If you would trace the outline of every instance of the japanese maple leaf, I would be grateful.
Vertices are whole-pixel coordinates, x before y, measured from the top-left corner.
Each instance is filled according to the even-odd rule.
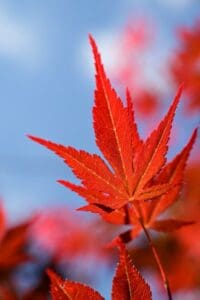
[[[27,243],[27,232],[30,224],[28,222],[17,225],[10,228],[7,228],[6,223],[6,216],[3,208],[1,205],[0,212],[0,221],[3,230],[1,234],[0,247],[0,276],[5,272],[6,274],[12,271],[12,269],[16,267],[22,263],[30,259],[30,257],[26,252],[25,247]]]
[[[120,251],[120,259],[115,275],[113,279],[112,292],[112,300],[151,300],[152,298],[150,288],[148,284],[144,280],[138,271],[133,265],[123,243],[118,240]],[[67,280],[63,280],[57,275],[53,271],[48,270],[48,274],[50,278],[51,282],[51,293],[53,300],[105,300],[99,293],[88,286],[80,283]]]
[[[81,210],[87,210],[98,213],[107,221],[112,223],[123,224],[130,224],[134,225],[133,229],[129,230],[122,235],[123,240],[127,242],[136,237],[144,227],[152,229],[157,231],[170,232],[180,228],[184,226],[194,224],[193,220],[189,222],[187,217],[186,221],[178,218],[174,219],[173,218],[157,220],[157,217],[164,212],[178,200],[179,196],[182,186],[185,168],[188,157],[197,135],[197,130],[195,130],[186,146],[183,149],[172,161],[168,163],[164,166],[159,174],[153,180],[158,183],[163,184],[167,182],[173,186],[173,188],[168,190],[167,192],[156,199],[157,200],[141,202],[141,201],[134,204],[135,208],[132,206],[125,207],[121,209],[117,210],[109,210],[103,207],[99,207],[94,205],[91,205],[81,208]],[[140,222],[137,221],[140,219]]]
[[[198,289],[200,285],[199,277],[198,275],[200,271],[200,240],[196,237],[200,235],[200,225],[199,221],[200,217],[200,191],[199,187],[200,171],[200,166],[199,162],[195,160],[194,162],[189,165],[186,171],[184,182],[184,192],[180,200],[176,205],[173,211],[176,215],[188,220],[195,220],[197,224],[185,227],[169,235],[163,235],[156,238],[154,244],[159,253],[170,282],[170,286],[173,291],[189,289],[187,290]],[[138,266],[149,269],[150,267],[157,270],[157,267],[152,256],[148,251],[147,244],[145,248],[142,243],[136,248],[135,246],[132,251],[134,259]],[[128,232],[122,236],[128,240],[131,238],[131,231],[128,236]],[[173,259],[171,259],[171,253],[173,253]],[[168,229],[172,228],[173,222]]]
[[[17,300],[18,298],[13,276],[14,273],[21,264],[26,262],[30,259],[30,255],[28,255],[26,251],[27,239],[27,233],[29,226],[29,222],[24,223],[11,227],[7,227],[7,216],[2,203],[0,203],[0,299],[11,300]]]
[[[118,266],[115,275],[113,279],[112,292],[112,300],[145,300],[152,299],[151,291],[149,285],[146,283],[141,275],[132,263],[130,256],[129,256],[123,243],[118,240],[118,244],[120,249],[120,258]]]
[[[95,41],[90,36],[90,41],[92,48],[95,61],[96,75],[96,80],[95,101],[93,109],[93,121],[96,143],[105,159],[95,154],[91,154],[83,150],[76,150],[75,148],[63,146],[34,136],[29,136],[33,141],[37,142],[51,150],[64,159],[64,162],[71,168],[73,172],[80,180],[81,184],[77,185],[65,180],[60,180],[59,182],[76,193],[85,198],[89,205],[81,209],[99,213],[107,220],[113,223],[126,224],[137,224],[136,231],[147,224],[151,224],[154,229],[167,231],[172,228],[178,228],[189,223],[176,220],[170,220],[154,223],[156,217],[165,210],[176,200],[179,193],[183,177],[183,173],[188,156],[194,142],[197,132],[195,131],[189,143],[177,157],[170,163],[166,163],[166,155],[168,148],[168,144],[172,123],[181,94],[182,86],[178,91],[167,113],[155,129],[144,142],[139,135],[134,118],[134,110],[130,94],[127,90],[126,99],[126,104],[124,104],[111,85],[109,80],[106,75]]]

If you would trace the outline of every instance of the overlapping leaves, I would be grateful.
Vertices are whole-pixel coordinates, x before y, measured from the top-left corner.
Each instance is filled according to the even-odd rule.
[[[128,91],[126,95],[126,104],[124,104],[112,87],[105,73],[97,47],[92,37],[90,37],[90,41],[94,55],[96,72],[96,80],[95,101],[93,109],[93,122],[96,140],[96,143],[105,159],[95,154],[91,154],[83,150],[77,150],[72,147],[66,147],[37,137],[29,136],[32,140],[41,144],[54,152],[59,156],[64,159],[65,163],[71,168],[76,177],[80,179],[81,184],[77,185],[65,180],[60,180],[59,182],[86,199],[88,205],[80,209],[101,214],[103,218],[112,223],[136,225],[131,233],[133,238],[143,226],[149,227],[159,231],[170,231],[192,223],[179,220],[174,220],[170,219],[163,221],[156,221],[157,216],[164,211],[176,201],[180,192],[185,166],[191,149],[197,134],[197,130],[195,130],[190,140],[183,150],[176,156],[172,162],[166,163],[166,156],[172,123],[181,94],[182,88],[179,89],[170,108],[165,116],[157,127],[144,142],[139,135],[134,117],[134,112],[132,100]]]
[[[123,243],[119,241],[120,255],[120,259],[115,275],[113,279],[112,292],[112,300],[151,300],[152,298],[150,288],[138,271],[133,265]],[[105,300],[99,293],[88,286],[80,283],[67,280],[63,280],[53,272],[49,270],[48,273],[51,280],[51,293],[54,300],[86,300],[84,299],[93,300]]]

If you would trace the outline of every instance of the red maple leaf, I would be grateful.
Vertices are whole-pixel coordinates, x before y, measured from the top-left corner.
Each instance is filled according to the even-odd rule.
[[[123,243],[118,240],[120,251],[120,259],[115,275],[113,279],[112,294],[112,300],[150,300],[152,299],[150,287],[144,280],[138,271],[133,265]],[[99,293],[88,286],[80,283],[67,280],[63,280],[56,274],[50,270],[47,271],[51,281],[51,293],[53,300],[92,300],[105,300]]]
[[[130,257],[127,252],[125,248],[124,244],[118,241],[118,242],[120,249],[120,259],[115,275],[113,279],[112,294],[112,300],[145,300],[152,299],[150,287],[148,285],[144,280],[138,271],[132,263]]]
[[[175,206],[171,210],[177,217],[182,216],[186,221],[191,219],[196,221],[196,225],[184,227],[180,230],[168,235],[157,236],[153,244],[155,245],[160,257],[170,283],[171,290],[176,291],[185,292],[187,290],[193,293],[193,290],[199,289],[200,283],[199,277],[200,267],[200,242],[197,237],[200,233],[200,225],[199,221],[200,215],[200,191],[199,187],[200,171],[200,165],[197,159],[187,167],[184,182],[184,192]],[[131,252],[137,265],[149,270],[153,269],[156,273],[157,267],[151,254],[148,250],[148,246],[141,242],[139,245],[134,247]],[[130,232],[123,235],[123,238],[130,239]],[[199,299],[198,295],[193,298],[195,299]],[[171,255],[173,252],[173,260]]]
[[[104,219],[113,223],[126,224],[132,224],[136,225],[132,233],[132,237],[139,232],[142,227],[150,227],[159,231],[170,231],[192,223],[187,221],[169,219],[164,221],[155,221],[155,218],[173,204],[178,197],[180,191],[183,178],[183,174],[187,159],[197,134],[197,130],[195,130],[189,142],[185,147],[175,158],[172,162],[166,163],[166,155],[168,148],[168,144],[172,123],[181,94],[182,88],[179,89],[170,108],[165,116],[157,127],[144,142],[139,135],[134,118],[134,113],[133,104],[129,92],[127,92],[125,105],[112,87],[109,80],[106,76],[96,44],[91,36],[90,41],[93,51],[95,61],[96,75],[96,80],[95,101],[93,109],[93,122],[96,140],[96,143],[106,160],[95,154],[91,154],[83,150],[77,150],[71,147],[66,147],[37,137],[29,136],[32,140],[41,144],[54,152],[63,159],[73,172],[81,181],[81,185],[76,185],[68,181],[60,180],[59,182],[86,199],[89,205],[80,209],[100,213]]]
[[[14,276],[13,276],[18,268],[24,263],[31,260],[31,258],[27,251],[26,247],[28,243],[28,231],[30,222],[22,223],[8,228],[7,221],[7,217],[3,206],[0,202],[0,299],[11,300],[18,300],[16,285],[14,281]]]
[[[0,299],[5,300],[18,300],[18,298],[15,293],[11,288],[12,287],[8,287],[7,284],[8,283],[4,283],[0,285]]]
[[[26,260],[30,260],[30,256],[26,253],[26,251],[25,247],[27,243],[27,232],[30,224],[29,222],[23,223],[13,227],[7,228],[6,221],[6,217],[4,209],[2,205],[1,204],[0,211],[0,223],[1,228],[0,229],[1,231],[0,236],[1,234],[0,247],[0,276],[5,272],[6,274],[12,271],[12,269],[16,267],[22,263],[28,261]]]

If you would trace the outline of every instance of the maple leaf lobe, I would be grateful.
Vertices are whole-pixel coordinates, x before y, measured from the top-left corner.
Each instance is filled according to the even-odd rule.
[[[112,293],[112,300],[152,300],[152,296],[151,291],[149,285],[145,282],[143,278],[135,267],[131,261],[131,260],[123,243],[118,238],[117,243],[118,244],[120,251],[120,260],[113,280]]]

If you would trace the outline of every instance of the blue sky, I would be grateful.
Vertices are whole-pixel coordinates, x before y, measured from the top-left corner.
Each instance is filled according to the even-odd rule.
[[[51,1],[0,1],[0,94],[1,104],[0,127],[0,194],[9,212],[11,219],[21,218],[42,207],[47,207],[57,204],[78,207],[81,200],[77,200],[77,197],[56,183],[56,179],[65,178],[72,179],[71,174],[61,161],[44,149],[28,140],[25,135],[29,133],[54,140],[64,144],[68,144],[91,151],[96,151],[92,127],[91,111],[93,99],[93,90],[94,86],[92,61],[87,40],[88,33],[92,33],[97,39],[108,34],[112,35],[124,25],[128,18],[146,15],[155,22],[158,30],[157,49],[153,56],[158,56],[163,50],[168,51],[175,43],[174,29],[177,25],[192,24],[200,12],[200,4],[198,0],[181,0],[125,1],[80,1],[65,0]],[[100,49],[105,47],[100,44]]]

